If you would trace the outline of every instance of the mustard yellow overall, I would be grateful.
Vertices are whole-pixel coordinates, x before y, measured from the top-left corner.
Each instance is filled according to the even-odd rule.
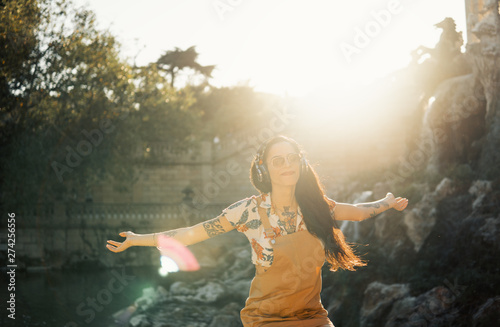
[[[249,296],[246,301],[245,306],[240,313],[244,327],[271,326],[335,327],[328,317],[328,313],[321,304],[320,294],[322,286],[321,269],[325,260],[324,248],[320,240],[305,230],[302,230],[275,238],[271,236],[274,241],[273,248],[273,262],[270,268],[256,265],[256,274],[252,281]],[[265,229],[267,236],[272,235],[272,229],[265,209],[260,207],[260,200],[258,206],[260,218]]]

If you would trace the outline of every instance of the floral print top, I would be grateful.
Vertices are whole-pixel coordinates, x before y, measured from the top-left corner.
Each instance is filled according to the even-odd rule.
[[[257,208],[257,200],[260,195],[262,199],[260,206],[267,210],[270,224],[274,231],[277,237],[288,234],[287,230],[301,231],[307,229],[303,219],[301,211],[299,206],[297,213],[296,225],[295,227],[287,225],[288,221],[283,221],[274,211],[271,204],[270,192],[249,197],[234,203],[222,211],[222,215],[226,217],[230,224],[247,237],[252,247],[252,263],[267,267],[271,267],[273,260],[273,249],[269,238],[264,235],[264,227],[261,221]],[[325,197],[330,207],[330,211],[333,217],[335,205],[335,201]]]

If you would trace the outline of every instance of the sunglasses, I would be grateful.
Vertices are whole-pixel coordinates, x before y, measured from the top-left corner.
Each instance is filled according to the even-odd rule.
[[[300,155],[296,153],[289,153],[285,158],[285,156],[276,156],[271,159],[271,163],[274,168],[280,168],[284,166],[286,161],[291,165],[297,164],[300,160]]]

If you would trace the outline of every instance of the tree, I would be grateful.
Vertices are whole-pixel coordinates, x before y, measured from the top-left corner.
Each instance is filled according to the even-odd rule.
[[[166,71],[170,76],[170,85],[173,89],[176,76],[181,71],[186,68],[190,68],[206,77],[207,78],[211,78],[212,71],[215,67],[214,65],[208,66],[204,66],[200,65],[197,61],[198,54],[195,49],[195,45],[190,47],[184,51],[176,47],[175,50],[170,50],[168,51],[158,59],[157,64],[160,70]]]
[[[94,13],[83,8],[74,8],[70,2],[11,0],[0,8],[0,35],[2,62],[0,74],[0,90],[2,97],[0,111],[2,128],[0,155],[2,187],[0,197],[1,204],[17,207],[58,199],[65,200],[72,189],[84,191],[105,180],[115,180],[133,183],[138,163],[144,162],[143,150],[149,139],[157,139],[181,146],[191,142],[199,116],[195,110],[189,110],[194,101],[187,90],[175,90],[169,87],[168,82],[158,71],[154,64],[142,69],[134,69],[118,56],[120,48],[113,35],[96,29]]]
[[[38,43],[36,34],[43,12],[37,0],[28,0],[26,1],[12,1],[2,2],[0,9],[0,78],[0,123],[1,147],[5,146],[9,134],[16,133],[14,123],[23,120],[26,110],[21,108],[27,104],[23,99],[23,93],[27,94],[33,86],[37,68],[34,64],[41,57],[37,47]]]

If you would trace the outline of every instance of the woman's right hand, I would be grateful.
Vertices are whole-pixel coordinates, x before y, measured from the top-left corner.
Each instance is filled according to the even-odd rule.
[[[132,239],[138,236],[134,233],[130,231],[125,231],[127,232],[123,232],[119,233],[120,236],[125,237],[126,237],[125,241],[121,242],[110,240],[106,241],[109,243],[106,246],[109,250],[116,253],[116,252],[120,252],[125,250],[130,247],[133,246],[132,241]]]

